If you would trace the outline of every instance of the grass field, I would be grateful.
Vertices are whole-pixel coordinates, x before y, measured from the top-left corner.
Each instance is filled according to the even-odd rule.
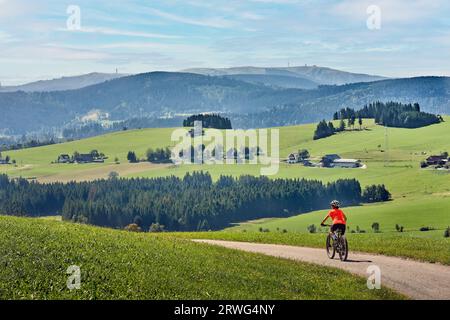
[[[395,224],[403,225],[406,231],[403,235],[427,238],[442,238],[443,229],[450,225],[450,172],[425,169],[419,169],[419,163],[429,155],[450,150],[450,117],[446,117],[444,123],[414,130],[393,128],[388,129],[389,153],[385,152],[385,128],[376,125],[370,120],[365,120],[364,131],[350,131],[313,142],[312,137],[315,124],[280,128],[280,154],[283,158],[290,153],[302,148],[308,149],[314,159],[328,153],[337,153],[345,157],[361,159],[368,169],[341,169],[309,168],[298,165],[281,164],[279,172],[274,178],[298,178],[317,179],[325,182],[345,178],[357,178],[363,186],[374,184],[385,184],[394,197],[392,202],[350,208],[346,208],[351,228],[359,227],[369,232],[374,221],[380,223],[383,234],[394,232]],[[173,129],[143,129],[113,133],[103,136],[63,144],[3,153],[18,161],[18,167],[8,166],[0,166],[0,172],[5,172],[12,176],[36,177],[42,182],[80,180],[86,180],[107,177],[110,171],[116,171],[123,177],[154,177],[172,175],[181,177],[187,172],[203,170],[209,172],[215,179],[224,174],[236,176],[244,174],[259,175],[261,167],[257,165],[187,165],[183,166],[153,165],[148,163],[130,164],[126,162],[126,155],[129,150],[134,150],[141,159],[148,148],[171,146],[170,135]],[[234,228],[238,230],[246,229],[250,231],[262,228],[271,230],[286,229],[291,232],[307,232],[306,227],[311,224],[318,225],[325,212],[321,211],[289,218],[247,223]],[[87,152],[95,148],[110,157],[105,164],[78,165],[74,164],[50,164],[60,153]],[[424,226],[434,227],[438,231],[418,232],[419,228]],[[114,164],[114,157],[120,158],[121,164]]]
[[[367,290],[366,280],[339,270],[220,248],[195,243],[169,235],[138,234],[61,222],[53,220],[6,217],[0,217],[0,299],[402,299],[403,297],[387,289]],[[81,268],[81,289],[70,291],[66,285],[68,277],[67,268],[73,264]]]
[[[412,199],[401,199],[387,203],[366,205],[362,206],[345,208],[345,211],[348,218],[348,227],[352,230],[356,230],[356,227],[370,233],[373,232],[371,227],[374,222],[380,223],[380,231],[387,234],[394,233],[400,235],[414,234],[416,236],[443,238],[444,231],[450,224],[450,216],[447,208],[450,202],[450,196],[443,197],[437,196],[431,196],[429,197],[416,200]],[[288,218],[259,220],[243,223],[229,230],[245,231],[257,231],[261,228],[273,231],[278,229],[293,232],[308,233],[307,227],[313,224],[320,228],[320,223],[329,210],[323,210]],[[419,232],[420,227],[431,227],[436,231],[424,232]],[[404,227],[404,233],[402,234],[396,231],[396,224]]]
[[[337,153],[344,157],[361,159],[368,169],[341,169],[309,168],[298,165],[281,164],[278,174],[271,178],[299,178],[316,179],[326,182],[344,178],[357,178],[363,186],[374,184],[385,184],[393,196],[393,201],[385,203],[355,207],[345,209],[350,219],[349,224],[352,229],[358,227],[370,233],[372,223],[377,222],[381,225],[381,235],[387,236],[394,233],[396,223],[405,227],[405,232],[397,236],[439,239],[443,237],[443,229],[450,225],[450,175],[449,171],[425,170],[419,168],[419,163],[429,155],[450,150],[450,117],[445,117],[446,122],[418,129],[388,128],[389,153],[385,152],[385,128],[376,125],[370,120],[364,120],[364,131],[349,131],[324,139],[312,141],[315,124],[280,128],[280,154],[283,158],[290,153],[302,148],[308,149],[314,159],[328,153]],[[3,153],[18,161],[18,167],[0,166],[0,172],[5,172],[12,176],[36,177],[45,182],[94,179],[108,176],[109,171],[117,171],[123,177],[152,177],[172,175],[182,177],[187,172],[203,170],[209,172],[215,179],[222,175],[238,176],[244,174],[259,175],[261,167],[257,165],[214,165],[157,166],[146,163],[134,164],[126,164],[126,155],[129,150],[137,151],[138,157],[143,157],[147,148],[171,146],[170,135],[173,129],[144,129],[131,131],[119,132],[99,137],[64,144]],[[262,228],[271,230],[286,229],[290,232],[305,233],[308,225],[313,224],[318,225],[326,212],[322,211],[289,218],[259,221],[243,224],[232,229],[253,231]],[[110,157],[105,164],[69,165],[50,164],[60,153],[87,152],[96,148]],[[418,229],[425,226],[432,227],[437,231],[419,232]],[[122,163],[117,165],[113,163],[116,156]]]
[[[319,230],[317,234],[307,234],[307,226],[313,224],[318,226],[326,211],[318,211],[288,218],[253,221],[239,224],[221,232],[149,234],[137,234],[61,222],[58,218],[33,219],[0,217],[0,299],[397,299],[401,297],[390,291],[368,291],[364,280],[341,271],[312,265],[192,243],[186,239],[201,238],[323,247],[326,229]],[[299,178],[316,179],[326,182],[344,178],[357,178],[362,185],[385,184],[394,197],[391,202],[345,208],[351,230],[360,229],[367,230],[365,234],[348,234],[351,250],[362,251],[404,257],[450,265],[450,240],[443,237],[443,229],[450,225],[450,173],[442,171],[419,169],[419,163],[429,155],[450,150],[450,117],[445,117],[446,123],[418,129],[388,129],[390,153],[385,153],[385,129],[366,119],[364,131],[350,131],[313,142],[312,136],[315,125],[309,125],[280,128],[280,153],[282,157],[303,148],[307,148],[315,159],[327,153],[337,153],[344,157],[362,159],[367,169],[340,169],[308,168],[298,165],[281,164],[278,174],[270,178]],[[0,173],[37,179],[42,182],[98,179],[107,177],[110,171],[117,171],[123,177],[183,176],[187,172],[207,170],[215,180],[221,175],[238,176],[244,174],[259,175],[261,166],[253,165],[187,166],[153,165],[148,163],[130,164],[126,161],[127,151],[134,150],[141,159],[148,148],[170,146],[171,129],[144,129],[115,133],[70,143],[2,153],[17,161],[17,166],[0,166]],[[104,164],[51,164],[61,153],[88,152],[94,148],[110,157]],[[70,292],[66,287],[66,268],[71,265],[79,265],[82,271],[82,289]],[[371,226],[375,221],[381,224],[381,233],[371,233]],[[435,231],[419,232],[419,227],[434,227]],[[403,225],[405,233],[398,233],[395,229],[396,224]],[[117,156],[121,164],[113,163]],[[270,232],[258,232],[261,227]]]
[[[388,234],[347,234],[350,251],[356,251],[408,258],[421,261],[450,265],[450,239],[440,238],[441,239],[425,238],[418,239],[414,234],[408,234],[400,235],[392,233]],[[167,236],[174,236],[192,239],[209,239],[250,242],[272,244],[280,244],[296,246],[323,248],[325,254],[325,245],[326,233],[321,233],[311,234],[303,233],[275,231],[267,232],[220,231],[219,232],[176,233],[164,235]]]
[[[450,117],[446,117],[446,123],[413,130],[389,128],[390,167],[384,167],[386,153],[380,151],[384,149],[384,128],[374,124],[372,120],[365,120],[365,131],[350,131],[313,142],[312,137],[315,124],[280,128],[280,155],[283,159],[290,153],[305,147],[316,158],[328,153],[338,153],[345,157],[359,158],[369,165],[367,170],[330,169],[306,168],[296,165],[282,165],[278,177],[294,176],[333,180],[342,177],[356,177],[367,183],[383,181],[393,182],[420,172],[420,180],[447,180],[448,175],[432,172],[420,171],[417,164],[427,156],[423,152],[427,154],[436,153],[450,149],[448,134],[450,130]],[[3,152],[4,156],[8,155],[17,161],[18,166],[0,166],[0,172],[8,172],[11,176],[42,177],[50,178],[54,175],[69,173],[76,176],[86,170],[90,170],[114,164],[114,160],[117,156],[122,163],[126,163],[126,153],[131,150],[136,152],[139,158],[143,158],[148,148],[164,147],[174,145],[169,139],[173,129],[144,129],[138,130],[119,132],[93,138],[61,144],[15,151]],[[222,166],[195,166],[167,167],[160,170],[138,169],[134,172],[125,172],[124,176],[184,175],[186,171],[201,170],[209,171],[216,177],[222,173],[237,175],[245,173],[259,174],[259,167],[254,165],[224,165]],[[51,164],[61,153],[88,152],[94,149],[104,152],[109,158],[105,164],[89,164],[85,165],[67,164]],[[415,192],[417,187],[410,183],[409,191]],[[405,182],[402,187],[408,187]],[[438,188],[443,184],[439,183]]]

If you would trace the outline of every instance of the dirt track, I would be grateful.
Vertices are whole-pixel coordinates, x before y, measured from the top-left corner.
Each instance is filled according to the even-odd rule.
[[[279,245],[238,242],[221,241],[213,240],[194,240],[198,242],[251,252],[264,254],[277,257],[312,263],[318,264],[331,267],[335,267],[366,278],[370,275],[366,272],[368,267],[374,265],[378,266],[381,270],[381,284],[391,288],[413,299],[441,299],[450,300],[450,266],[420,262],[393,257],[371,254],[350,252],[348,262],[342,262],[337,259],[333,260],[329,260],[324,249],[320,249]]]

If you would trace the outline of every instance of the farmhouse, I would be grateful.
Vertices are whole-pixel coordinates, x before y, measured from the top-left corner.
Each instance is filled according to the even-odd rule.
[[[57,162],[60,163],[70,163],[71,161],[71,159],[69,155],[67,154],[62,154],[60,155],[59,156]]]
[[[352,159],[337,159],[333,161],[332,166],[332,167],[337,168],[357,168],[361,167],[361,162],[360,160]]]
[[[9,156],[5,156],[7,157],[3,158],[0,152],[0,165],[5,165],[9,164],[10,159]]]
[[[287,161],[287,163],[292,164],[297,163],[299,162],[299,158],[298,154],[292,153],[288,156]]]
[[[291,153],[288,157],[286,161],[289,164],[303,164],[304,166],[311,167],[315,165],[310,161],[307,159],[302,159],[299,154],[295,153]]]
[[[93,155],[91,154],[79,154],[75,156],[74,160],[78,163],[91,163],[95,161],[95,159]]]
[[[431,156],[426,159],[426,163],[428,166],[439,165],[445,165],[448,161],[447,157],[445,155],[441,155],[437,156],[433,155],[435,156]]]
[[[321,162],[320,162],[323,167],[333,167],[333,163],[336,159],[337,160],[342,158],[338,155],[336,154],[328,154],[323,157],[322,158]]]

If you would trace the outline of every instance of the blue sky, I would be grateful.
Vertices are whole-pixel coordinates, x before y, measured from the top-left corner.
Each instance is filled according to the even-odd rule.
[[[17,84],[31,81],[92,72],[114,72],[116,68],[123,73],[135,73],[159,70],[175,71],[193,67],[269,66],[308,65],[326,66],[353,72],[369,73],[395,77],[405,77],[421,75],[450,75],[450,1],[446,0],[251,0],[195,0],[135,1],[37,0],[0,0],[0,80],[3,85]],[[81,11],[80,30],[67,30],[68,5],[78,5]],[[369,5],[377,5],[381,11],[381,29],[370,30],[366,23],[369,16],[366,11]]]

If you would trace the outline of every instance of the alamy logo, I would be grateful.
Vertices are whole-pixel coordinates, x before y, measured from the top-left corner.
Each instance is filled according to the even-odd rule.
[[[375,265],[372,265],[367,268],[367,274],[369,274],[369,276],[367,282],[367,286],[369,290],[380,289],[381,289],[381,271],[380,267]]]
[[[69,16],[66,22],[67,29],[70,30],[80,30],[81,28],[81,10],[79,6],[75,5],[72,5],[68,6],[66,11]]]
[[[171,140],[177,143],[173,149],[171,159],[174,164],[180,165],[184,164],[231,165],[248,164],[261,165],[261,175],[277,175],[279,168],[279,129],[223,130],[213,129],[203,130],[202,121],[195,121],[193,130],[181,129],[177,129],[172,133]]]
[[[381,9],[379,6],[375,5],[371,5],[367,8],[366,12],[369,16],[366,23],[369,30],[380,30],[381,28]]]
[[[67,288],[72,291],[73,290],[77,290],[81,288],[81,270],[79,266],[73,265],[74,266],[69,266],[66,272],[69,276],[67,280]]]

